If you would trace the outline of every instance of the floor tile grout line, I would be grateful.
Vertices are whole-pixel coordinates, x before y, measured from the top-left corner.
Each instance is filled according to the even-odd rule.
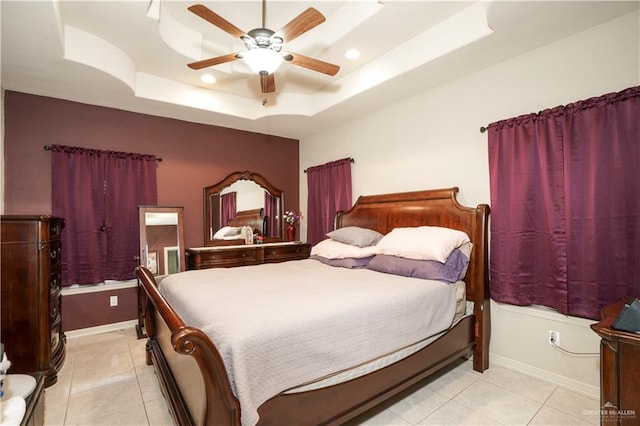
[[[138,384],[139,391],[141,395],[142,403],[147,423],[147,425],[151,425],[151,421],[148,410],[147,405],[147,401],[145,401],[143,392],[142,391],[142,385],[140,382],[140,375],[137,368],[136,368],[134,352],[134,347],[129,342],[129,350],[133,363],[133,368],[136,376],[136,380]]]
[[[77,362],[78,352],[91,352],[96,350],[90,346],[105,344],[107,342],[91,342],[81,349],[80,340],[83,337],[79,337],[77,342],[75,344],[75,349],[73,355],[73,363],[67,401],[66,400],[65,412],[63,420],[63,425],[67,425],[67,418],[69,407],[71,400],[71,391],[73,388],[73,382],[77,368],[79,368]],[[144,405],[144,401],[142,396],[142,392],[133,360],[129,343],[125,339],[126,337],[115,339],[115,342],[108,343],[109,346],[123,345],[126,344],[127,350],[131,364],[131,369],[136,379],[136,381],[140,395],[141,404],[145,410],[145,416],[147,419],[147,423],[149,423],[148,416]],[[94,389],[89,389],[78,393],[90,392]],[[85,421],[91,422],[97,419],[86,419]],[[120,340],[124,340],[121,343]],[[113,414],[118,413],[116,412],[112,413]],[[107,384],[111,385],[112,383]]]
[[[555,385],[553,390],[548,395],[545,400],[535,413],[527,423],[527,425],[530,425],[531,423],[536,417],[544,407],[551,408],[550,406],[547,406],[547,403],[550,399],[554,392],[558,389],[558,385]]]
[[[561,389],[571,392],[573,391],[556,384],[503,367],[522,376],[553,385],[552,389],[542,402],[517,392],[512,385],[498,383],[499,375],[490,379],[490,375],[474,374],[467,366],[468,360],[458,365],[447,372],[430,380],[429,378],[423,379],[422,386],[414,390],[425,388],[442,398],[444,402],[416,422],[411,422],[385,405],[379,414],[385,411],[408,424],[417,425],[431,416],[450,402],[456,403],[493,422],[500,424],[502,422],[455,399],[466,390],[475,384],[481,382],[495,386],[510,394],[530,401],[539,405],[534,414],[523,425],[531,424],[545,407],[551,409],[582,422],[591,423],[572,412],[549,404],[556,392]],[[71,392],[78,368],[78,355],[85,351],[97,350],[97,346],[90,349],[93,345],[126,343],[129,356],[140,395],[147,423],[151,424],[152,418],[146,405],[161,399],[166,399],[163,393],[148,402],[144,400],[141,377],[149,373],[142,368],[138,369],[135,361],[140,348],[138,340],[127,334],[122,334],[112,339],[108,339],[102,342],[98,340],[87,345],[81,350],[80,342],[76,342],[74,347],[70,354],[71,367],[69,382],[69,386],[66,391],[66,400],[63,421],[66,423],[71,397]],[[448,396],[428,386],[443,376],[452,374],[451,384],[460,379],[462,388],[458,389],[454,387],[454,391]],[[445,380],[445,386],[450,384]]]

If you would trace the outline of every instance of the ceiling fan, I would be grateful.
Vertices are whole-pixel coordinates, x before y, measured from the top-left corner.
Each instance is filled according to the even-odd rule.
[[[240,38],[247,48],[245,52],[238,52],[207,59],[187,64],[189,67],[196,70],[241,59],[245,61],[253,71],[259,74],[262,93],[270,93],[275,91],[275,83],[274,72],[283,60],[295,65],[332,76],[340,70],[339,66],[316,59],[291,52],[281,52],[285,42],[291,41],[325,21],[324,16],[318,11],[311,7],[307,9],[288,23],[277,32],[265,28],[265,0],[262,1],[262,27],[254,29],[246,33],[235,26],[202,4],[191,5],[188,10],[234,37]]]

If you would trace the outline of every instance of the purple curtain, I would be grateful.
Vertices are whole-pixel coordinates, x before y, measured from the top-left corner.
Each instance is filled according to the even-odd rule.
[[[307,220],[307,242],[313,245],[326,238],[326,233],[334,229],[335,214],[341,210],[348,210],[352,204],[351,159],[345,158],[307,169],[308,195]]]
[[[279,228],[277,225],[280,218],[280,213],[278,210],[279,203],[278,202],[279,198],[272,196],[269,192],[265,191],[265,200],[264,198],[265,213],[267,224],[267,231],[265,237],[279,237],[278,232]]]
[[[62,286],[69,286],[75,284],[95,284],[110,279],[120,280],[133,278],[133,269],[136,265],[135,256],[139,256],[139,229],[137,208],[139,204],[157,204],[156,165],[155,156],[121,153],[56,145],[52,145],[52,214],[66,218],[62,235]]]
[[[626,296],[640,294],[640,205],[637,198],[640,193],[640,132],[638,124],[640,115],[640,86],[623,91],[495,123],[489,125],[489,159],[492,215],[490,268],[491,282],[491,296],[494,300],[519,305],[541,305],[551,307],[564,314],[594,319],[598,318],[600,308]]]
[[[236,207],[236,192],[231,192],[229,193],[223,194],[220,196],[221,214],[221,226],[227,226],[231,220],[235,217],[237,208]]]
[[[104,158],[99,151],[53,145],[51,149],[52,163],[52,214],[65,218],[65,227],[61,235],[63,253],[62,258],[62,286],[69,286],[73,284],[94,284],[104,281],[106,257],[106,235],[102,230],[104,215],[104,185],[105,175]]]
[[[122,280],[131,279],[133,270],[139,262],[133,259],[139,255],[139,228],[138,205],[157,205],[156,164],[156,156],[113,152],[105,157],[106,175],[105,223],[107,239],[107,260],[105,275],[108,279]]]

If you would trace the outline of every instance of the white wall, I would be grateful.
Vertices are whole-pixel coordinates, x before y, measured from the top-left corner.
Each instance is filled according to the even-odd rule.
[[[225,194],[231,192],[236,192],[236,211],[240,211],[251,210],[264,207],[265,201],[264,189],[252,181],[246,180],[240,180],[235,182],[221,191],[221,194]]]
[[[356,163],[352,167],[354,201],[360,195],[456,186],[460,187],[459,200],[467,206],[490,202],[486,135],[479,132],[480,127],[491,122],[640,85],[640,15],[635,12],[617,19],[402,101],[339,126],[300,140],[300,170],[344,157],[353,157]],[[576,357],[564,355],[547,344],[548,329],[560,331],[562,345],[568,349],[581,352],[598,352],[598,338],[588,327],[591,321],[567,317],[544,309],[520,308],[492,303],[492,361],[515,367],[522,371],[549,379],[589,394],[598,395],[599,377],[597,356]],[[305,175],[301,173],[301,206],[305,211],[307,195]],[[302,223],[302,237],[306,235],[306,223]]]

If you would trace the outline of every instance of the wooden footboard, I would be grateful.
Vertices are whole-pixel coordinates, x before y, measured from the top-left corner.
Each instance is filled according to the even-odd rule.
[[[145,326],[149,339],[147,344],[150,360],[154,365],[173,417],[179,425],[240,425],[240,404],[233,394],[221,356],[209,338],[199,329],[187,326],[158,291],[157,284],[153,275],[149,270],[143,267],[137,267],[136,272],[147,295],[147,302],[145,312]]]
[[[302,426],[325,425],[339,425],[376,406],[454,361],[466,355],[470,355],[474,345],[474,317],[470,316],[463,319],[445,334],[425,348],[408,357],[370,374],[333,386],[305,392],[278,395],[262,404],[258,410],[260,417],[259,425],[291,425]]]
[[[423,349],[382,369],[347,382],[321,389],[298,393],[276,395],[258,408],[260,425],[303,425],[340,424],[368,410],[459,358],[473,353],[474,369],[481,372],[488,368],[490,324],[487,262],[487,225],[489,209],[486,205],[471,208],[460,206],[455,199],[457,187],[444,190],[427,191],[366,197],[361,197],[351,210],[337,215],[337,227],[360,226],[386,233],[395,227],[428,225],[449,227],[467,232],[474,246],[465,282],[467,286],[467,299],[474,302],[473,313],[465,317],[438,339]],[[145,315],[145,327],[149,337],[147,345],[148,361],[153,363],[176,423],[180,425],[240,425],[240,405],[233,393],[222,359],[213,342],[200,330],[186,325],[159,292],[153,275],[145,268],[139,267],[136,272],[148,297]]]

